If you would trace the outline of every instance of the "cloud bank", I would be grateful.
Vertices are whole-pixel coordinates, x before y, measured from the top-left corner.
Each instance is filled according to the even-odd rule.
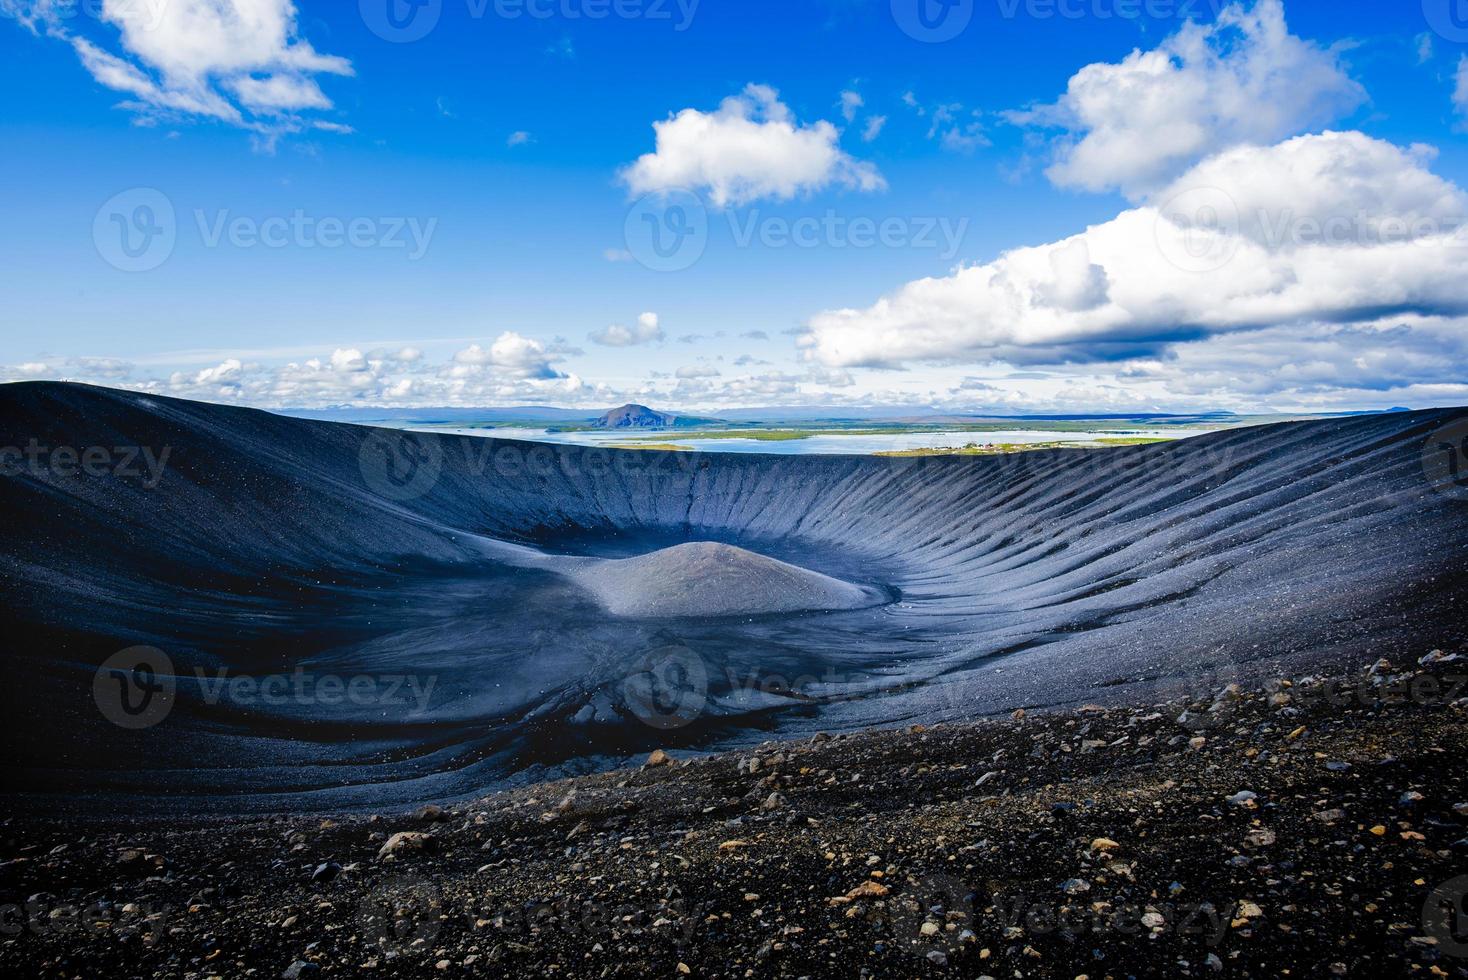
[[[1205,161],[1157,192],[1152,201],[1058,243],[1008,252],[992,262],[908,284],[868,308],[825,311],[812,318],[803,343],[809,357],[831,367],[893,367],[916,361],[1001,360],[1017,364],[1055,364],[1156,356],[1172,344],[1216,334],[1293,323],[1353,323],[1395,314],[1447,315],[1468,309],[1467,194],[1426,169],[1432,154],[1422,146],[1406,149],[1356,133],[1327,132],[1268,147],[1239,147]]]

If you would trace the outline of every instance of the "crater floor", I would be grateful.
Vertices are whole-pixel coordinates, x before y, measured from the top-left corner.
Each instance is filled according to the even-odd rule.
[[[727,544],[703,541],[681,544],[636,557],[617,560],[591,560],[595,564],[581,564],[567,574],[590,590],[613,615],[640,618],[692,618],[764,615],[796,612],[852,610],[878,604],[886,598],[881,592]]]

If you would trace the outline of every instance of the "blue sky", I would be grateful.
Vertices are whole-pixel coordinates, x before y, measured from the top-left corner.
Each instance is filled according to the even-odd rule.
[[[1454,19],[1452,4],[1115,0],[962,0],[929,35],[912,0],[619,0],[360,0],[232,0],[227,19],[205,0],[0,0],[0,137],[6,215],[0,379],[62,377],[262,406],[604,404],[633,399],[679,408],[788,404],[902,403],[981,411],[1342,409],[1467,403],[1468,236],[1459,231],[1468,179],[1468,19]],[[1195,254],[1169,254],[1217,204],[1235,217]],[[691,214],[695,252],[659,258],[647,235],[676,233]],[[1382,222],[1400,222],[1409,241],[1385,241]]]

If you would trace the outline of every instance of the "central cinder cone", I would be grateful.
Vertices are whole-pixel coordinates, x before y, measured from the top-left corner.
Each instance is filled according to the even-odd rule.
[[[633,558],[599,562],[579,570],[575,576],[615,615],[633,617],[712,617],[780,613],[810,610],[843,610],[859,608],[881,601],[880,593],[734,546],[707,541],[678,545]]]

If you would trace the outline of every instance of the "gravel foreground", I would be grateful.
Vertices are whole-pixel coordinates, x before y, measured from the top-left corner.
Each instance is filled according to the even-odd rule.
[[[1410,667],[1384,663],[1337,678],[1280,678],[1253,689],[1231,685],[1187,701],[1112,707],[761,745],[756,751],[676,760],[656,752],[642,768],[555,782],[410,814],[268,819],[237,823],[5,821],[0,859],[0,970],[10,977],[125,978],[454,976],[569,977],[1468,977],[1468,660],[1436,651]]]

